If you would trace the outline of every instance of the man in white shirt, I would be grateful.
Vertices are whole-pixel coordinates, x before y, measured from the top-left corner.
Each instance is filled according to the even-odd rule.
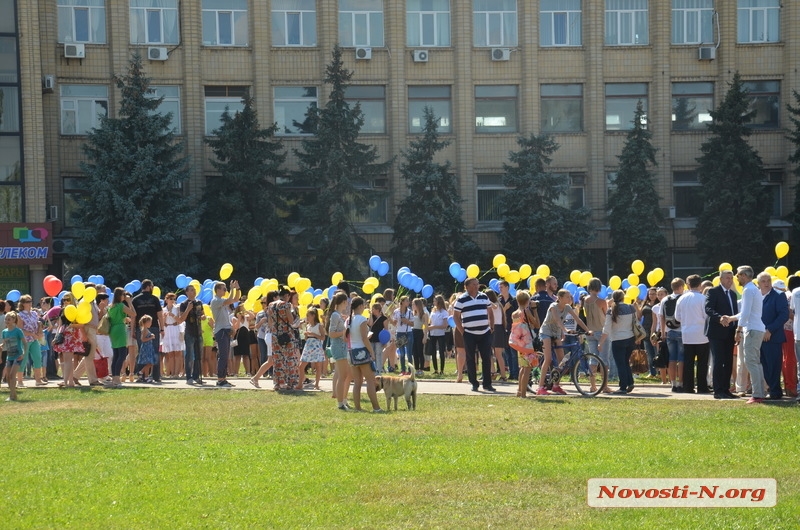
[[[701,291],[702,278],[698,275],[690,275],[687,279],[689,290],[677,300],[675,311],[675,317],[680,323],[684,353],[682,380],[684,393],[695,393],[695,361],[697,373],[697,394],[703,394],[711,393],[707,381],[707,376],[709,360],[709,346],[708,339],[704,333],[706,317],[705,310],[705,297]]]
[[[750,376],[753,391],[752,396],[746,403],[751,404],[762,403],[765,395],[763,370],[760,359],[760,350],[766,328],[761,320],[763,304],[763,296],[759,290],[753,282],[754,273],[751,266],[739,266],[736,275],[739,282],[743,287],[740,312],[730,317],[723,317],[721,324],[725,325],[732,321],[738,321],[738,326],[736,330],[736,339],[740,345],[740,354],[744,355],[744,360]]]

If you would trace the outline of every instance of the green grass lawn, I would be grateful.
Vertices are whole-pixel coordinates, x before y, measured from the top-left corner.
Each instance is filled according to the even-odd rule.
[[[800,407],[788,403],[778,406],[747,406],[743,402],[663,401],[652,399],[529,399],[419,395],[417,411],[383,415],[338,412],[329,394],[280,395],[270,392],[214,391],[170,391],[153,389],[91,390],[24,390],[18,403],[0,403],[0,431],[6,457],[0,477],[4,508],[0,528],[530,528],[640,528],[767,529],[800,527]],[[586,484],[591,477],[769,477],[778,480],[778,507],[757,509],[599,509],[587,507]]]

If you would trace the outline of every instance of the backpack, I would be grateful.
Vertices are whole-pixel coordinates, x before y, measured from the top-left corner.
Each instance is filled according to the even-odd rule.
[[[675,317],[675,311],[678,298],[683,295],[674,295],[674,294],[667,297],[662,304],[662,312],[665,318],[667,328],[672,329],[679,329],[681,324]]]

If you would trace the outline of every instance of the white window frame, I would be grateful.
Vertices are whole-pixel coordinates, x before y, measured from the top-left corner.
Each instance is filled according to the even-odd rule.
[[[406,19],[409,28],[412,24],[417,25],[419,29],[420,43],[415,43],[411,42],[407,27],[407,46],[414,47],[450,47],[452,38],[452,29],[451,4],[448,0],[448,7],[447,11],[436,11],[412,10],[407,8]],[[434,42],[424,42],[423,20],[425,16],[433,16]],[[440,24],[440,17],[446,16],[448,20],[448,33],[446,43],[438,30]]]
[[[107,35],[106,30],[106,12],[104,0],[65,0],[58,0],[57,6],[58,10],[58,43],[74,43],[72,42],[95,44],[105,44]],[[77,40],[75,17],[76,11],[83,11],[87,11],[88,19],[88,30],[89,40]],[[70,35],[62,35],[62,21],[65,16],[69,16]],[[99,22],[98,29],[93,30],[93,22]],[[91,5],[93,3],[99,5]]]
[[[519,130],[519,87],[516,85],[476,85],[474,89],[474,95],[475,101],[474,105],[476,117],[475,118],[475,134],[502,134],[517,133]],[[513,114],[513,123],[505,123],[501,125],[490,124],[488,118],[498,118],[499,116],[477,116],[480,112],[481,103],[513,102],[514,109]],[[495,90],[500,93],[489,94],[488,90]],[[501,116],[505,119],[510,116]],[[513,96],[511,92],[509,89],[513,89]],[[503,94],[506,90],[509,93]],[[481,96],[478,92],[482,92]]]
[[[714,109],[714,83],[709,81],[703,81],[701,82],[691,82],[687,83],[675,82],[672,83],[672,100],[671,129],[673,132],[678,131],[688,131],[707,130],[703,124],[712,121],[710,111]],[[696,100],[705,98],[710,99],[710,103],[706,109],[695,108],[697,115],[698,126],[691,126],[684,128],[676,128],[676,116],[674,111],[676,100],[683,99]],[[676,93],[676,89],[682,86],[689,88],[694,85],[699,89],[693,92]],[[710,90],[701,91],[705,84],[710,85]]]
[[[473,28],[474,37],[473,40],[473,47],[485,47],[518,46],[518,5],[516,0],[514,0],[514,10],[509,10],[499,9],[487,10],[475,8],[475,0],[473,2],[473,21],[475,28]],[[497,42],[490,42],[491,38],[491,26],[490,21],[494,17],[499,17],[500,23],[500,40]],[[474,30],[481,24],[485,29],[486,42],[478,42],[478,32]],[[513,15],[513,28],[508,28],[507,19],[508,15]]]
[[[620,120],[620,124],[609,123],[608,118],[608,106],[609,100],[630,100],[633,104],[633,111],[630,117],[632,118],[635,114],[637,100],[642,100],[645,113],[642,117],[642,125],[646,130],[647,126],[649,107],[649,95],[650,85],[647,83],[606,83],[604,105],[605,103],[605,131],[630,131],[633,127],[632,122],[624,121],[622,116],[619,116]],[[609,94],[609,87],[617,87],[622,88],[628,86],[632,92],[625,94]],[[640,85],[644,86],[644,94],[633,92],[633,88]]]
[[[222,124],[221,117],[227,107],[229,114],[234,115],[244,108],[243,96],[250,87],[234,86],[206,86],[204,89],[204,106],[205,136],[213,136],[213,131],[219,128]],[[209,118],[208,103],[223,103],[222,111],[214,110],[213,112],[220,115],[213,123]],[[210,91],[214,91],[224,89],[227,95],[205,95]],[[228,94],[230,91],[234,94],[241,93],[241,95],[234,95]]]
[[[551,42],[541,42],[544,37],[544,33],[540,31],[541,36],[540,41],[540,46],[545,47],[573,47],[582,45],[582,2],[581,8],[577,10],[565,8],[551,9],[540,8],[540,25],[545,24],[548,17],[550,24],[550,33],[552,36]],[[566,26],[565,31],[567,43],[555,43],[556,29],[556,14],[563,14],[566,18]],[[572,42],[570,29],[571,24],[576,22],[579,25],[578,42]]]
[[[180,18],[178,8],[178,0],[130,0],[130,38],[132,44],[180,44]],[[160,38],[151,38],[150,32],[151,28],[148,22],[148,14],[155,13],[157,11],[159,15],[160,31]],[[145,37],[144,41],[138,41],[134,40],[136,33],[136,26],[139,12],[143,12],[144,31]],[[174,31],[167,31],[165,14],[169,12],[174,12],[175,24]],[[152,4],[167,2],[171,4],[168,6],[134,6],[134,4],[145,4],[149,2]],[[175,38],[167,40],[167,33],[174,33]]]
[[[751,3],[753,0],[738,0],[737,9],[737,42],[741,44],[757,43],[780,42],[780,18],[781,2],[778,0],[773,0],[775,5],[754,7],[748,6],[741,7],[743,3]],[[776,37],[773,41],[769,39],[769,20],[771,11],[777,13],[778,26],[776,29]],[[761,13],[763,20],[762,27],[756,29],[762,31],[761,36],[754,35],[753,26],[753,19],[756,13]],[[741,39],[740,27],[743,26],[742,17],[746,17],[747,25],[747,39]]]
[[[438,133],[447,135],[453,134],[454,130],[452,121],[453,115],[452,86],[448,85],[411,85],[407,87],[408,101],[408,120],[409,134],[422,134],[425,126],[423,112],[418,115],[412,116],[412,102],[424,102],[420,110],[424,110],[424,106],[430,106],[434,111],[434,115],[436,115],[436,108],[431,103],[447,101],[448,116],[438,115]],[[429,96],[411,95],[416,89],[435,88],[442,88],[447,87],[447,97],[441,96]],[[414,118],[418,118],[420,122],[418,131],[413,130],[413,122]]]
[[[273,92],[273,115],[275,123],[279,126],[275,134],[277,136],[311,136],[311,133],[292,132],[288,133],[284,131],[285,123],[281,124],[278,118],[277,104],[282,102],[293,103],[302,102],[307,104],[306,106],[307,110],[312,104],[318,107],[319,103],[319,91],[317,87],[274,87]],[[315,97],[305,97],[277,96],[275,90],[280,88],[301,88],[305,90],[312,88],[315,90]]]
[[[170,123],[173,133],[177,135],[181,135],[181,114],[180,91],[180,87],[175,85],[170,85],[156,86],[150,85],[150,93],[146,96],[153,99],[163,98],[158,108],[155,112],[166,114],[168,111],[173,113],[172,119]],[[165,103],[176,105],[176,110],[174,111],[161,108]],[[164,91],[172,92],[177,90],[177,95],[165,94]]]
[[[274,24],[276,15],[283,18],[282,25],[283,23],[284,43],[275,43],[275,38],[273,30],[273,40],[272,45],[278,47],[314,47],[317,43],[317,22],[316,9],[276,9],[273,7],[271,14],[271,23]],[[289,43],[288,20],[289,15],[299,15],[300,43]],[[312,16],[314,20],[314,34],[308,39],[312,42],[306,42],[306,37],[303,30],[305,26],[306,17]]]
[[[644,0],[648,6],[644,8],[623,9],[613,8],[608,8],[609,2],[619,2],[622,0],[606,0],[605,19],[605,44],[608,46],[640,46],[649,44],[649,0]],[[617,35],[616,42],[608,42],[608,21],[610,16],[616,18]],[[631,34],[624,37],[621,30],[622,21],[625,16],[630,16],[631,25]],[[644,22],[645,27],[643,32],[637,25],[637,14],[645,13]],[[646,34],[647,38],[641,38],[637,36],[643,33]]]
[[[205,38],[205,32],[206,14],[213,14],[215,30],[215,38],[214,42],[203,41],[203,46],[238,47],[248,46],[249,36],[249,25],[247,5],[245,1],[245,9],[227,8],[223,9],[213,8],[202,8],[203,34]],[[230,32],[233,42],[229,43],[221,43],[220,34],[220,14],[230,14]],[[237,35],[237,16],[240,17],[244,16],[244,23],[238,28],[243,28],[244,35]]]
[[[346,47],[384,47],[385,32],[383,5],[382,1],[377,2],[381,5],[381,10],[362,10],[342,9],[340,0],[339,21],[340,34],[339,37],[341,46]],[[366,26],[366,32],[367,40],[364,42],[357,42],[357,28],[359,25],[358,18],[363,16]],[[352,31],[347,42],[343,41],[343,36],[341,33],[342,19],[350,17],[350,25]],[[375,29],[372,24],[373,15],[380,14],[380,34],[374,34]]]
[[[671,32],[673,45],[694,45],[708,42],[709,43],[713,42],[713,28],[714,0],[703,0],[707,5],[703,7],[676,7],[677,4],[686,6],[686,0],[672,0],[672,23],[673,27]],[[699,40],[690,40],[688,36],[689,20],[694,19],[696,26]],[[709,40],[703,40],[703,22],[704,14],[708,17],[709,31]],[[683,35],[678,39],[676,39],[676,33],[675,22],[678,18],[682,19]]]
[[[60,85],[60,129],[61,135],[70,136],[83,136],[88,134],[91,129],[100,126],[100,120],[99,115],[108,116],[109,105],[108,92],[108,87],[105,85]],[[74,86],[90,86],[105,89],[107,95],[103,96],[77,95],[63,95],[64,92]],[[81,102],[91,104],[91,112],[92,120],[91,124],[83,124],[79,122],[80,117],[79,108]],[[64,128],[65,120],[65,115],[69,113],[73,114],[73,121],[75,128],[75,132],[65,132]],[[106,112],[98,112],[98,109],[102,109]]]

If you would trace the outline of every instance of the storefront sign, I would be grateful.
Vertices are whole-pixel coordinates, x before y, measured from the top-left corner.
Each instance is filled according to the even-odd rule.
[[[52,264],[53,245],[52,223],[28,223],[24,224],[14,223],[0,223],[0,266],[15,265]]]

